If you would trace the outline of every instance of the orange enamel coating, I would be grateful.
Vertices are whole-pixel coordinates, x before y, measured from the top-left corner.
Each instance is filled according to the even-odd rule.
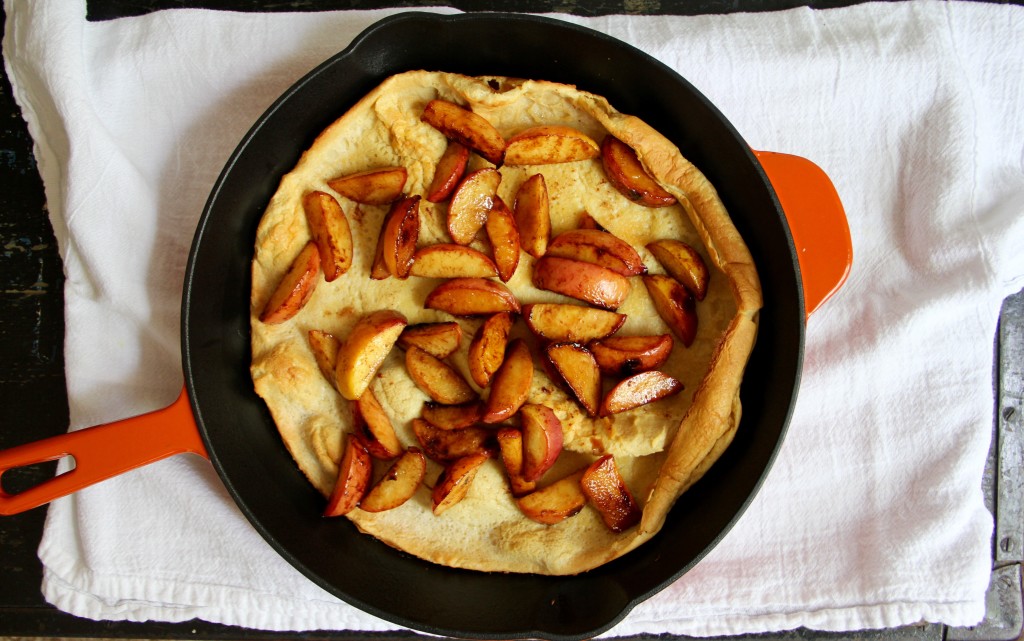
[[[822,169],[807,159],[797,156],[773,152],[754,151],[774,188],[790,227],[800,268],[803,285],[806,316],[809,317],[845,283],[851,269],[853,257],[852,244],[848,222],[841,202],[832,182]]]
[[[0,488],[0,515],[12,515],[34,508],[98,482],[161,459],[181,453],[193,453],[208,458],[191,410],[188,394],[183,389],[177,400],[169,406],[154,412],[104,425],[88,428],[0,451],[0,476],[12,469],[73,456],[75,461],[74,469],[17,494],[9,494]]]

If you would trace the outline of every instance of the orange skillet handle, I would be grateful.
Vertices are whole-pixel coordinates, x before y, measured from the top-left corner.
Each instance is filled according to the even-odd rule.
[[[72,456],[76,462],[73,469],[17,494],[9,494],[0,487],[0,515],[11,515],[23,512],[117,475],[175,454],[194,453],[208,458],[191,410],[188,396],[184,389],[173,405],[154,412],[104,425],[88,428],[0,451],[0,477],[9,470]]]
[[[843,285],[849,274],[853,259],[852,244],[848,222],[841,202],[832,182],[822,169],[807,159],[797,156],[773,152],[754,151],[775,190],[790,227],[796,250],[803,283],[806,317],[810,316]]]

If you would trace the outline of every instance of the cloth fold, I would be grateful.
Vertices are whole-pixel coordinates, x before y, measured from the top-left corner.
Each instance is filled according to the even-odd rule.
[[[665,633],[704,636],[793,629],[853,630],[929,621],[961,626],[981,620],[991,565],[992,516],[984,508],[981,483],[993,421],[992,348],[1001,300],[1024,284],[1024,67],[1024,8],[1004,5],[917,0],[833,9],[686,17],[656,16],[559,17],[625,40],[677,70],[715,103],[754,148],[799,154],[819,164],[835,182],[849,217],[856,261],[846,286],[809,320],[803,379],[788,436],[763,488],[735,527],[695,569],[638,607],[607,635]],[[293,82],[392,10],[268,14],[175,9],[106,22],[86,22],[84,0],[5,0],[4,63],[31,133],[65,270],[67,384],[73,429],[167,406],[182,387],[178,329],[182,276],[195,224],[221,167],[252,122]],[[396,626],[350,607],[312,584],[277,555],[244,520],[209,464],[195,457],[175,457],[131,472],[51,504],[39,553],[44,565],[43,593],[50,602],[71,614],[96,619],[185,621],[193,618],[270,630],[393,630]]]

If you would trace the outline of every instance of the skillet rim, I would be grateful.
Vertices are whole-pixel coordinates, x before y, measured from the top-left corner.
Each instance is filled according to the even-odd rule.
[[[198,223],[186,267],[182,308],[182,360],[185,380],[197,425],[216,471],[240,510],[275,551],[316,584],[354,606],[392,623],[434,634],[483,638],[543,638],[573,641],[601,634],[620,622],[635,606],[662,590],[692,568],[726,536],[757,494],[773,464],[784,439],[798,390],[803,351],[804,329],[802,315],[799,323],[791,391],[776,440],[753,484],[725,524],[695,556],[667,575],[631,594],[600,624],[587,624],[586,629],[560,630],[534,623],[523,628],[494,630],[462,629],[456,625],[417,620],[383,609],[350,593],[340,593],[337,587],[311,568],[287,546],[243,496],[243,491],[217,445],[217,427],[209,428],[196,344],[202,333],[192,326],[197,296],[203,287],[200,259],[226,184],[252,145],[258,145],[260,134],[289,103],[337,65],[358,64],[362,48],[369,48],[376,39],[389,37],[386,32],[403,24],[424,21],[451,29],[488,21],[510,21],[551,30],[563,30],[628,53],[649,67],[669,76],[715,118],[731,137],[731,142],[745,149],[745,159],[766,190],[767,197],[781,224],[795,278],[796,297],[792,304],[803,310],[803,295],[793,241],[777,198],[761,166],[733,126],[706,97],[675,71],[636,47],[590,28],[549,17],[500,12],[446,14],[410,11],[388,16],[369,25],[345,48],[318,65],[293,84],[259,117],[234,150],[217,179]],[[620,570],[627,562],[620,559],[586,574],[595,577]],[[248,279],[245,283],[245,315],[248,319]],[[660,533],[642,548],[649,546],[665,534]],[[258,222],[263,209],[250,215]],[[281,176],[275,174],[271,194]],[[721,460],[708,475],[713,478]],[[635,559],[636,551],[623,558]],[[362,95],[355,95],[349,101],[353,103]],[[252,247],[246,253],[251,262]],[[242,370],[248,375],[248,362]],[[455,570],[456,574],[471,571]]]

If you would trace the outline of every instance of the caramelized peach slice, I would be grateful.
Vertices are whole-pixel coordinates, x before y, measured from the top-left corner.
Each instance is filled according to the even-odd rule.
[[[537,404],[525,404],[520,410],[522,422],[521,428],[523,436],[523,464],[522,473],[525,480],[536,481],[549,469],[554,465],[562,451],[564,438],[562,424],[553,411],[546,406]]]
[[[598,415],[604,417],[626,411],[666,398],[682,391],[683,384],[673,377],[658,370],[651,370],[633,375],[619,382],[605,395]]]
[[[402,166],[371,169],[335,178],[328,181],[328,185],[339,194],[353,201],[370,205],[386,205],[392,203],[402,195],[407,178],[407,170]]]
[[[521,184],[517,190],[513,208],[516,221],[519,229],[522,248],[533,257],[538,258],[544,255],[551,235],[550,202],[545,180],[543,175],[538,173],[532,175]]]
[[[627,376],[640,372],[658,368],[669,359],[674,342],[670,333],[660,335],[634,336],[616,336],[594,341],[588,345],[602,373],[615,376]]]
[[[527,399],[532,383],[534,368],[529,348],[523,339],[514,339],[508,345],[503,362],[493,377],[490,394],[486,401],[483,419],[484,423],[498,423],[509,418],[516,413]]]
[[[293,261],[288,270],[265,305],[259,317],[260,321],[267,324],[281,323],[294,317],[305,305],[311,297],[319,280],[320,264],[319,250],[313,241],[307,243]]]
[[[480,278],[456,278],[441,284],[429,293],[424,304],[426,308],[444,311],[456,316],[488,315],[503,312],[520,312],[520,306],[513,294],[502,283]]]
[[[370,270],[370,278],[374,280],[381,280],[389,278],[391,274],[384,259],[384,235],[383,231],[388,222],[389,217],[387,214],[383,220],[380,233],[379,233]]]
[[[604,138],[601,147],[602,163],[607,177],[612,185],[629,200],[648,207],[664,207],[676,204],[676,198],[662,187],[647,171],[632,148],[614,136],[609,135]]]
[[[657,312],[673,332],[681,341],[685,347],[689,347],[695,340],[698,328],[698,318],[695,297],[685,287],[673,278],[662,275],[643,276],[643,281]]]
[[[420,222],[419,211],[420,196],[412,196],[395,202],[391,209],[382,231],[383,239],[383,260],[390,274],[401,279],[407,278],[412,267],[419,233]]]
[[[709,271],[705,262],[698,251],[690,245],[681,241],[670,239],[663,239],[647,244],[647,248],[668,274],[684,285],[693,293],[697,300],[701,302],[705,298],[710,277]]]
[[[398,343],[401,348],[406,349],[415,346],[438,358],[445,358],[454,352],[460,346],[462,338],[462,330],[460,325],[453,321],[444,322],[422,323],[407,326],[399,336]]]
[[[380,310],[366,315],[360,319],[340,346],[336,358],[335,377],[338,391],[346,399],[355,400],[364,393],[397,340],[407,323],[405,317],[399,313],[389,310]]]
[[[434,175],[425,197],[428,202],[439,203],[449,198],[464,174],[468,163],[469,149],[460,143],[450,140],[446,149],[436,165]]]
[[[573,394],[586,411],[589,416],[596,416],[601,402],[602,387],[600,370],[593,354],[585,347],[577,343],[551,343],[545,349],[547,357],[557,372],[571,390]]]
[[[375,458],[386,460],[392,459],[400,455],[403,449],[390,419],[371,389],[367,389],[354,403],[355,431],[361,436],[368,451]]]
[[[638,253],[628,243],[607,231],[584,229],[577,229],[564,232],[555,237],[548,246],[547,255],[568,258],[596,264],[605,267],[625,276],[632,276],[646,273],[647,269]]]
[[[485,224],[486,233],[491,244],[495,262],[500,280],[507,282],[514,274],[520,260],[520,235],[514,216],[500,197],[495,196],[492,207]]]
[[[540,125],[526,129],[508,139],[505,154],[505,165],[533,165],[561,163],[592,159],[600,155],[600,148],[592,138],[577,129],[562,125]]]
[[[503,312],[491,316],[480,325],[470,344],[468,354],[468,363],[471,376],[478,386],[485,387],[490,383],[492,377],[504,360],[506,347],[508,342],[508,335],[513,323],[511,313]]]
[[[446,137],[470,148],[495,165],[501,165],[505,154],[506,142],[498,130],[483,117],[454,103],[436,98],[427,104],[421,117],[423,121],[429,124],[446,136]]]
[[[423,419],[415,418],[410,423],[413,432],[424,452],[430,459],[441,462],[451,461],[467,455],[485,452],[492,452],[494,431],[485,427],[472,426],[457,430],[447,430],[436,427]]]
[[[522,513],[528,518],[534,521],[545,524],[555,524],[579,513],[586,505],[587,500],[580,485],[584,470],[579,470],[543,488],[528,494],[517,499],[517,504]]]
[[[483,414],[483,406],[481,402],[476,401],[455,405],[446,405],[435,402],[429,401],[424,404],[421,417],[435,427],[442,430],[458,430],[469,427],[481,422]]]
[[[303,197],[303,207],[312,238],[317,246],[325,281],[330,282],[342,275],[351,267],[353,256],[353,242],[348,221],[338,202],[329,194],[319,191],[313,191]]]
[[[409,374],[418,387],[435,401],[444,404],[460,404],[476,400],[477,394],[457,370],[446,363],[418,347],[412,346],[406,352],[406,367]]]
[[[536,487],[536,481],[528,481],[522,476],[523,460],[523,438],[520,430],[510,427],[500,429],[496,435],[500,453],[510,485],[511,492],[514,497],[521,497],[533,491]]]
[[[414,447],[401,454],[384,475],[369,491],[363,498],[359,505],[360,509],[369,512],[381,512],[399,507],[410,499],[416,492],[422,483],[426,470],[426,461],[422,451]]]
[[[324,512],[324,516],[331,517],[347,514],[357,506],[363,497],[371,481],[372,469],[372,462],[371,457],[361,439],[357,435],[349,434],[346,439],[337,480]]]
[[[626,277],[616,272],[592,263],[552,256],[548,253],[534,263],[533,283],[536,287],[575,298],[604,309],[614,311],[624,302],[632,289]]]
[[[579,483],[586,498],[599,512],[606,526],[615,533],[620,533],[640,522],[642,511],[619,472],[613,456],[609,454],[601,457],[586,469]]]
[[[330,333],[315,329],[307,331],[307,338],[318,367],[323,375],[332,385],[336,387],[335,374],[335,367],[338,350],[340,346],[340,341]]]
[[[590,341],[607,337],[617,332],[627,320],[624,314],[577,305],[552,303],[525,304],[522,308],[523,318],[529,329],[539,337],[549,341],[586,343]]]
[[[471,172],[465,176],[456,188],[448,206],[447,225],[450,236],[456,244],[467,245],[472,242],[476,235],[484,226],[492,208],[502,176],[495,168],[487,167]]]
[[[410,275],[429,278],[441,278],[445,279],[465,277],[487,278],[498,275],[498,269],[493,260],[485,254],[475,249],[458,244],[442,243],[423,247],[416,252],[410,271]]]
[[[436,482],[431,496],[434,515],[440,515],[464,499],[481,466],[490,458],[489,453],[477,453],[460,458],[449,464],[441,473]]]

